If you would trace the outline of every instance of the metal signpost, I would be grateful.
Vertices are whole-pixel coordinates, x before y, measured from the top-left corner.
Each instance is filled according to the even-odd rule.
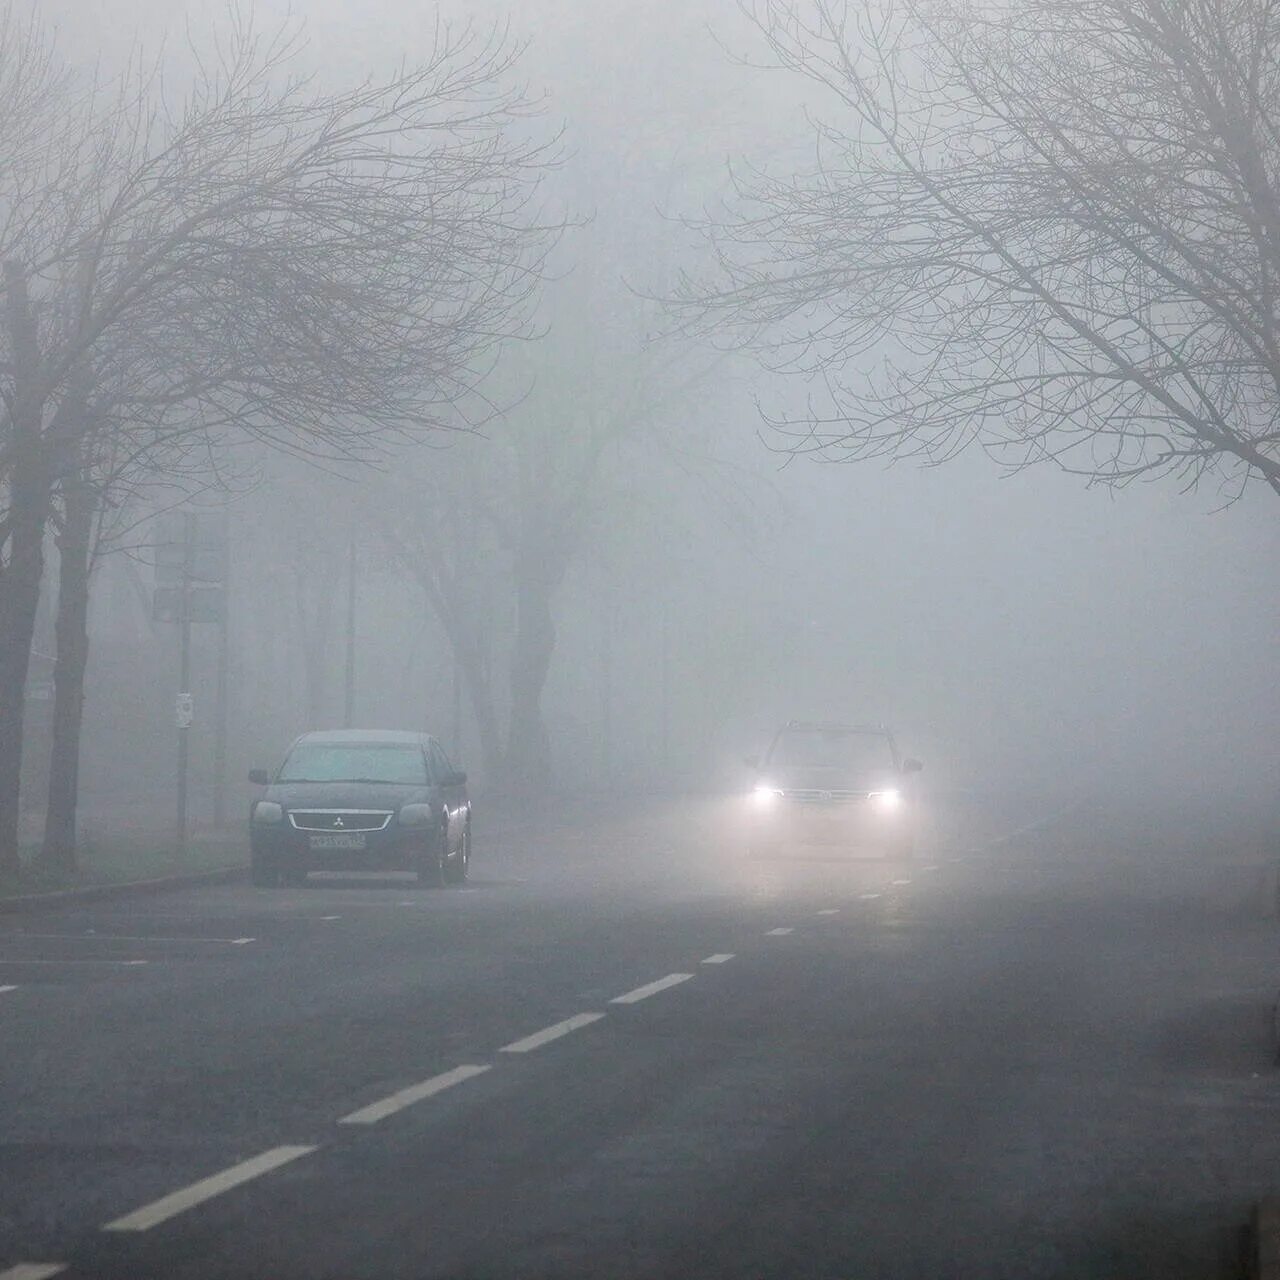
[[[197,623],[217,623],[223,628],[219,668],[219,746],[217,767],[221,775],[225,737],[224,716],[226,629],[227,518],[224,512],[168,512],[158,518],[155,542],[155,588],[152,617],[157,622],[178,624],[180,631],[180,687],[175,700],[175,725],[178,731],[176,840],[179,853],[185,848],[188,826],[189,733],[194,720],[194,704],[191,690],[190,657],[191,625]]]

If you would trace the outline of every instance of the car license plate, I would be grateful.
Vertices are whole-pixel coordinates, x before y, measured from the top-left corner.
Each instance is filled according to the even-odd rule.
[[[362,833],[345,833],[341,834],[316,834],[310,836],[310,848],[314,850],[330,849],[360,850],[366,848],[366,836]]]

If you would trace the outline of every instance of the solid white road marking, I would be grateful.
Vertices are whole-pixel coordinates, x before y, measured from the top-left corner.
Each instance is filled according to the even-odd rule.
[[[134,935],[119,935],[90,931],[82,934],[39,933],[19,932],[0,935],[4,939],[61,940],[77,941],[81,940],[141,943],[169,943],[186,944],[197,943],[242,945],[255,941],[252,937],[229,938],[217,937]]]
[[[735,953],[716,953],[707,957],[700,962],[703,964],[723,964],[735,958]]]
[[[767,931],[766,936],[783,936],[792,933],[793,929],[789,927],[779,927]]]
[[[281,1146],[270,1150],[155,1201],[105,1225],[103,1229],[111,1231],[146,1231],[165,1221],[238,1186],[317,1150],[316,1146]]]
[[[832,916],[839,913],[839,909],[835,908],[821,909],[815,914],[818,916]]]
[[[66,1270],[69,1265],[64,1263],[21,1263],[0,1273],[0,1280],[46,1280]]]
[[[499,1052],[510,1053],[524,1053],[529,1052],[572,1032],[604,1018],[604,1013],[593,1013],[578,1014],[501,1048]]]
[[[119,966],[143,966],[149,963],[146,959],[99,959],[81,958],[61,960],[40,959],[0,958],[0,966],[75,966],[80,965],[106,967]]]
[[[870,900],[879,899],[882,895],[876,892],[859,894],[861,900]]]
[[[613,999],[609,1003],[620,1004],[631,1004],[636,1003],[662,991],[680,984],[692,978],[693,974],[685,973],[672,973],[658,980],[651,982]]]
[[[358,1110],[340,1119],[340,1124],[372,1124],[407,1107],[438,1094],[449,1088],[490,1070],[491,1066],[470,1064],[460,1066],[415,1085],[403,1089],[379,1101]]]

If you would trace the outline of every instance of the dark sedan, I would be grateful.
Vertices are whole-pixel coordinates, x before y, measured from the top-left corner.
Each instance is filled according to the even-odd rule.
[[[455,768],[437,740],[427,734],[399,731],[348,730],[306,733],[296,740],[275,775],[253,769],[249,781],[266,788],[250,809],[252,883],[263,886],[302,882],[310,871],[414,871],[421,882],[442,886],[466,881],[471,851],[471,808],[466,789],[466,774]]]

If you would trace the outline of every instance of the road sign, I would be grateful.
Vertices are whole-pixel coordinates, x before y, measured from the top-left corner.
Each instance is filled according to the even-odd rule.
[[[156,588],[181,586],[184,581],[202,583],[222,583],[227,575],[228,523],[225,512],[180,512],[167,512],[157,518],[152,549]]]

